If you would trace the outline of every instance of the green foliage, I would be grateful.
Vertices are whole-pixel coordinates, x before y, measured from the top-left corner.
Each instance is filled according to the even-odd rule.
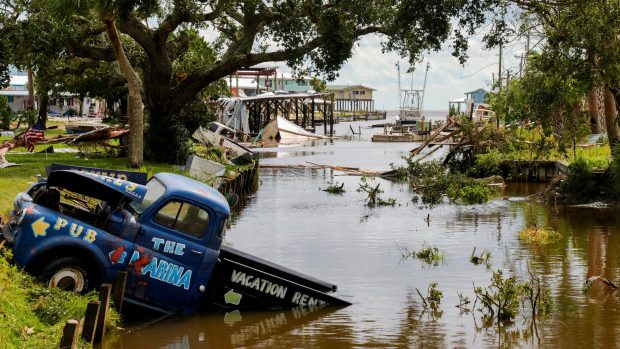
[[[470,257],[470,262],[475,265],[485,264],[488,268],[492,265],[490,260],[492,255],[490,251],[483,250],[480,256],[476,256],[475,253],[475,247],[474,249],[471,256]]]
[[[397,202],[394,198],[389,198],[386,200],[382,199],[379,195],[384,192],[380,188],[380,182],[375,186],[371,186],[369,182],[374,179],[363,176],[356,192],[367,193],[366,203],[365,205],[371,208],[378,206],[395,206]]]
[[[8,99],[4,96],[0,96],[0,128],[4,129],[5,130],[9,130],[11,126],[12,117],[13,113],[12,110],[8,104]]]
[[[453,173],[449,172],[447,167],[443,165],[438,161],[420,162],[407,159],[407,167],[394,167],[399,178],[408,180],[416,193],[420,194],[420,198],[414,197],[411,202],[417,203],[421,199],[422,204],[428,206],[433,206],[441,203],[446,196],[453,202],[463,203],[468,205],[485,203],[493,198],[495,191],[490,185],[492,181],[485,179],[480,180],[469,178],[460,173]]]
[[[334,183],[330,183],[328,187],[325,189],[322,190],[326,192],[327,192],[331,194],[341,195],[345,193],[346,191],[344,188],[344,183],[340,183],[336,182]]]
[[[519,298],[522,293],[522,286],[514,275],[504,279],[502,270],[498,270],[493,272],[491,283],[487,288],[475,287],[474,291],[482,306],[480,309],[486,316],[493,317],[497,317],[498,323],[514,319],[518,313],[520,302]]]
[[[491,149],[487,149],[487,151],[476,155],[475,162],[474,166],[470,169],[469,174],[470,175],[478,178],[482,178],[501,174],[500,165],[504,160],[503,156],[498,149],[495,148]]]
[[[406,247],[397,245],[400,251],[403,258],[414,258],[420,260],[429,265],[434,266],[438,266],[441,262],[445,261],[445,254],[439,250],[438,246],[431,246],[428,242],[424,241],[420,250],[416,251],[410,250]]]
[[[327,88],[326,81],[324,80],[322,80],[315,76],[316,77],[313,77],[310,83],[314,91],[319,92],[325,92]]]
[[[2,316],[2,326],[0,326],[0,336],[3,348],[48,348],[57,347],[62,333],[62,329],[68,319],[79,319],[83,317],[88,302],[97,299],[97,295],[93,293],[82,295],[57,289],[50,289],[39,283],[33,278],[9,263],[12,254],[4,249],[0,255],[0,279],[2,286],[0,294],[0,312]],[[119,315],[112,309],[105,325],[112,327],[118,325]]]
[[[432,318],[439,318],[443,313],[440,309],[441,300],[443,299],[443,292],[439,290],[437,282],[432,282],[427,289],[427,295],[423,296],[421,292],[416,288],[416,290],[421,299],[424,310],[430,310]]]
[[[519,313],[520,309],[525,309],[526,304],[530,307],[532,319],[548,314],[554,309],[554,302],[550,292],[532,272],[529,272],[530,278],[526,281],[519,281],[515,275],[504,279],[502,270],[498,270],[493,272],[490,285],[485,288],[481,287],[474,287],[474,291],[477,299],[482,304],[479,309],[488,320],[496,318],[498,324],[513,320]]]
[[[21,116],[23,120],[27,123],[27,125],[31,126],[35,124],[38,116],[35,109],[26,109],[22,112]]]
[[[553,243],[557,241],[562,238],[562,235],[549,227],[538,228],[536,225],[531,225],[519,232],[518,237],[521,240],[530,243],[541,245]]]
[[[588,161],[582,158],[578,158],[569,165],[568,170],[567,178],[562,181],[559,187],[560,193],[566,197],[569,202],[584,202],[594,197],[597,193],[597,184],[593,176],[593,170]]]

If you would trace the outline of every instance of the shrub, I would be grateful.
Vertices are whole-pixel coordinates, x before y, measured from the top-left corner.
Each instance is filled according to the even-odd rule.
[[[9,107],[7,98],[4,96],[0,96],[0,128],[7,130],[10,129],[12,118],[13,113],[10,107]]]
[[[596,182],[593,177],[592,167],[586,159],[579,157],[569,165],[567,177],[562,181],[559,187],[559,192],[566,197],[569,202],[581,202],[586,201],[594,197],[597,193]]]
[[[500,166],[502,162],[502,155],[498,149],[489,149],[486,153],[478,154],[476,157],[474,166],[470,169],[469,174],[472,176],[480,178],[492,176],[501,174]]]

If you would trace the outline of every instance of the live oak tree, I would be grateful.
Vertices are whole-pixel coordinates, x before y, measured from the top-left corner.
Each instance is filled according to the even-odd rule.
[[[202,91],[238,69],[266,62],[281,61],[295,69],[307,71],[310,75],[333,79],[344,62],[351,57],[354,44],[364,35],[377,34],[383,38],[383,50],[397,52],[415,64],[425,51],[440,50],[446,40],[451,39],[452,52],[462,63],[466,59],[467,39],[485,19],[485,13],[496,4],[498,0],[280,0],[173,0],[169,1],[147,0],[102,1],[112,4],[113,11],[86,11],[72,16],[78,28],[64,41],[63,52],[71,56],[100,61],[113,61],[118,59],[118,41],[111,35],[113,45],[97,40],[101,33],[110,33],[112,25],[138,45],[144,58],[134,66],[142,81],[142,94],[148,125],[145,138],[147,154],[154,159],[172,162],[182,161],[183,157],[179,150],[186,141],[188,131],[179,125],[179,117]],[[180,65],[176,63],[185,58],[195,37],[192,33],[200,32],[212,53],[193,58],[192,64]],[[124,71],[133,98],[137,99],[132,75]],[[64,0],[78,7],[96,1]]]
[[[616,157],[617,146],[620,141],[617,114],[620,109],[620,3],[616,1],[596,0],[509,0],[508,3],[515,4],[525,10],[537,18],[544,34],[545,44],[542,49],[545,56],[549,57],[554,68],[549,70],[550,76],[562,69],[583,85],[583,95],[588,97],[594,113],[597,96],[591,91],[602,87],[604,94],[604,105],[605,125],[610,146]]]
[[[179,161],[175,151],[184,140],[179,138],[174,117],[206,87],[240,68],[272,61],[283,61],[293,68],[304,67],[314,74],[321,74],[328,78],[333,78],[344,62],[351,57],[353,46],[360,37],[373,33],[384,36],[383,49],[395,51],[415,62],[424,51],[440,49],[443,42],[451,37],[454,54],[462,60],[466,59],[467,36],[484,21],[484,13],[496,1],[452,0],[427,1],[417,0],[351,0],[347,1],[295,0],[270,1],[254,0],[207,0],[203,1],[177,0],[166,2],[144,0],[123,2],[124,10],[118,12],[116,19],[120,30],[134,40],[143,49],[145,58],[140,67],[142,75],[144,102],[148,115],[147,147],[154,150],[151,154],[159,160]],[[189,49],[190,29],[200,30],[217,54],[183,72],[175,71],[174,64]],[[75,41],[69,46],[73,55],[108,61],[113,55],[108,47],[98,47]],[[84,33],[94,30],[92,26],[85,29]]]

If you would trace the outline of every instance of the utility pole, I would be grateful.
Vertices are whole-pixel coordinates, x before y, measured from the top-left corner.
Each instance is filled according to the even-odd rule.
[[[503,45],[503,41],[500,41],[499,52],[499,59],[498,80],[498,94],[501,94],[502,86],[502,65]],[[498,130],[499,128],[499,114],[496,114],[496,124]]]

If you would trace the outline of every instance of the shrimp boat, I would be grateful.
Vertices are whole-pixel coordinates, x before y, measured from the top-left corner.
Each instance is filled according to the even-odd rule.
[[[412,130],[418,129],[419,123],[424,123],[424,118],[422,114],[428,70],[430,69],[430,63],[427,63],[423,86],[423,89],[401,89],[400,68],[400,64],[396,65],[398,70],[399,84],[399,95],[403,97],[400,102],[399,113],[396,117],[396,128],[401,129],[406,128]]]

